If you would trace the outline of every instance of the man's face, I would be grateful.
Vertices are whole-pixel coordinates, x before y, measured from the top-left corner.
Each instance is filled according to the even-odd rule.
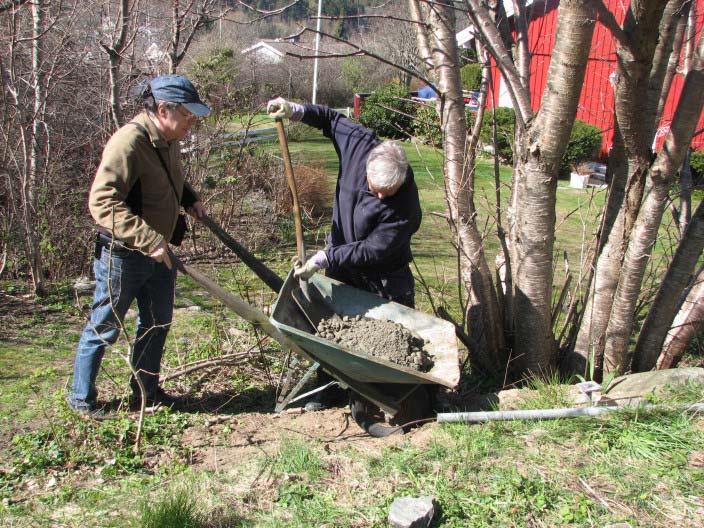
[[[395,195],[399,188],[397,188],[390,190],[384,190],[375,188],[367,176],[368,187],[370,192],[376,196],[377,198],[381,200],[388,197]]]
[[[197,117],[182,106],[170,107],[160,103],[157,109],[157,116],[159,120],[161,132],[163,133],[167,141],[181,140],[186,137],[192,125],[197,121]]]

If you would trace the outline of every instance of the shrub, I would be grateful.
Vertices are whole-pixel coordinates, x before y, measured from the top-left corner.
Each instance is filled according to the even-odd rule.
[[[216,113],[232,111],[241,106],[249,106],[254,95],[254,85],[247,83],[238,83],[239,64],[232,48],[216,48],[200,56],[189,65],[186,72],[198,87],[201,97],[207,100]]]
[[[434,107],[427,105],[418,105],[413,123],[413,133],[415,137],[427,144],[437,147],[442,147],[442,133],[439,118]],[[514,129],[515,113],[511,108],[496,108],[497,132],[497,152],[500,160],[504,163],[511,164],[513,160],[512,146]],[[485,113],[480,134],[480,140],[485,145],[492,145],[492,115],[490,111]],[[467,109],[466,114],[468,133],[473,125],[476,114]]]
[[[426,144],[436,147],[442,147],[442,135],[438,113],[433,105],[420,104],[417,108],[415,118],[412,124],[413,135],[419,140]]]
[[[481,86],[482,74],[482,68],[480,64],[474,63],[470,63],[462,67],[460,71],[461,78],[463,89],[474,91],[479,90]]]
[[[692,174],[692,181],[697,182],[702,181],[702,176],[704,176],[704,151],[692,151],[690,159],[690,166]]]
[[[411,129],[412,117],[416,106],[409,100],[406,88],[398,83],[390,83],[370,95],[365,101],[360,116],[360,120],[363,125],[373,130],[380,136],[392,138],[401,138],[406,137]]]
[[[515,121],[515,111],[511,108],[507,108],[499,107],[495,109],[497,129],[497,143],[494,151],[503,164],[513,164],[513,144]],[[480,140],[485,145],[493,145],[492,135],[492,113],[489,108],[485,114],[480,133]],[[474,123],[475,114],[472,112],[468,112],[467,117],[468,127]]]
[[[560,172],[561,175],[568,175],[572,167],[576,167],[579,163],[593,159],[597,155],[602,142],[602,137],[601,130],[597,127],[576,119],[571,132],[569,143],[561,161]]]

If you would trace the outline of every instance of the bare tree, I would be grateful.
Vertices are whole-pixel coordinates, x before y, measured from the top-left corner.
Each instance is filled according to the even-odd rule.
[[[171,0],[171,7],[172,13],[170,38],[167,49],[168,72],[174,74],[186,55],[197,33],[219,18],[227,14],[220,11],[220,3],[216,0],[188,0],[184,2],[177,0]]]
[[[105,37],[100,41],[100,45],[107,55],[109,63],[110,104],[112,121],[115,129],[121,127],[125,122],[122,106],[120,99],[121,94],[120,85],[120,67],[123,61],[123,55],[133,42],[136,36],[134,15],[139,5],[139,0],[120,0],[118,13],[111,31],[110,38]],[[108,9],[108,21],[110,19]],[[109,9],[111,4],[107,4]]]

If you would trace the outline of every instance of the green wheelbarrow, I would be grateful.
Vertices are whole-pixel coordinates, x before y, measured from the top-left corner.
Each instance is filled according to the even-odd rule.
[[[280,412],[287,405],[311,394],[297,395],[316,369],[321,368],[335,379],[342,388],[349,390],[352,415],[356,422],[372,436],[384,436],[407,429],[412,424],[432,416],[432,395],[439,385],[453,389],[460,380],[459,357],[454,327],[451,323],[317,274],[308,281],[308,302],[313,304],[314,312],[333,312],[341,316],[362,316],[399,323],[426,340],[426,349],[434,362],[433,368],[425,373],[368,355],[362,351],[347,349],[314,334],[315,321],[311,321],[311,315],[301,302],[298,282],[290,272],[281,289],[270,318],[272,324],[299,347],[313,364],[296,386],[278,402],[276,411]]]

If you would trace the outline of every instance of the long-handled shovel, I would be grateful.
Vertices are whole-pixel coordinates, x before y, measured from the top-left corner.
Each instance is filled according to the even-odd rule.
[[[292,195],[294,221],[297,249],[297,254],[301,264],[305,264],[306,256],[301,217],[301,211],[298,198],[298,193],[289,151],[287,138],[282,119],[278,117],[275,122],[287,179]],[[327,306],[322,296],[315,286],[310,286],[306,280],[299,280],[299,289],[294,289],[291,294],[315,330],[321,319],[331,316],[332,312]]]

